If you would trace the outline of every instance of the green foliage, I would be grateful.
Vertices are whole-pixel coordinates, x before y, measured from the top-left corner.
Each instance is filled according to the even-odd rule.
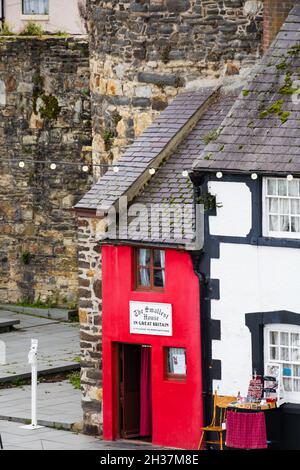
[[[205,212],[207,211],[216,209],[218,207],[222,207],[222,204],[218,203],[217,205],[216,201],[216,197],[213,195],[209,193],[205,193],[203,194],[197,198],[197,202],[198,204],[202,204],[204,207]]]
[[[202,137],[203,142],[207,145],[212,141],[214,141],[218,138],[219,134],[219,132],[218,130],[214,130],[210,132]]]
[[[68,376],[69,381],[72,385],[74,389],[79,389],[81,388],[80,377],[80,373],[81,372],[77,371],[75,372],[74,372]]]
[[[24,265],[29,265],[31,260],[33,257],[33,255],[28,251],[26,251],[21,254],[21,258]]]
[[[280,115],[280,116],[281,121],[284,125],[285,121],[286,123],[290,115],[290,112],[285,111],[287,112],[282,112]]]
[[[105,145],[105,149],[108,150],[111,148],[111,140],[113,139],[114,135],[114,133],[112,129],[108,128],[103,131],[103,140]]]
[[[0,31],[0,35],[5,36],[13,36],[14,34],[10,29],[9,24],[6,22],[4,22],[2,26]]]
[[[297,88],[293,88],[293,81],[291,77],[291,72],[287,72],[286,76],[285,77],[285,84],[279,89],[279,93],[283,95],[292,95],[297,92],[298,92],[299,89]]]
[[[248,90],[243,90],[242,92],[243,96],[247,97],[249,95],[250,91]]]
[[[285,70],[287,66],[286,60],[284,58],[284,60],[280,62],[280,63],[276,65],[277,70]]]
[[[59,30],[55,32],[55,36],[66,38],[70,37],[70,36],[67,32],[62,30]]]
[[[47,118],[50,120],[54,120],[58,118],[61,109],[58,103],[58,101],[56,97],[51,94],[47,95],[43,94],[41,98],[44,104],[45,105],[40,108],[40,114],[42,118]]]
[[[25,26],[23,30],[18,34],[21,36],[35,36],[39,37],[43,36],[44,32],[41,26],[40,25],[33,22],[29,21]]]
[[[210,160],[212,156],[212,153],[209,153],[204,156],[204,160]]]

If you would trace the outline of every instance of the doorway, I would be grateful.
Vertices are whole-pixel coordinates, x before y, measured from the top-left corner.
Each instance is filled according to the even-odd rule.
[[[152,432],[152,404],[151,381],[151,347],[145,345],[123,344],[119,344],[118,366],[119,370],[119,433],[121,438],[130,439],[135,438],[151,440]]]

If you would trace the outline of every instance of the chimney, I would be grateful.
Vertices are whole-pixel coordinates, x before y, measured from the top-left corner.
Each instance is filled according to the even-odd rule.
[[[285,21],[289,13],[294,5],[299,4],[300,6],[300,0],[264,0],[264,8],[263,47],[264,52],[268,49],[274,39]]]

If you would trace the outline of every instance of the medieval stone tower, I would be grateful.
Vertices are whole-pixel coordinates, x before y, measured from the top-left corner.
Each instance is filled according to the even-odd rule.
[[[197,85],[197,81],[216,79],[225,74],[238,74],[241,66],[246,66],[254,62],[260,54],[263,18],[263,2],[258,0],[110,0],[88,0],[87,5],[88,10],[91,53],[91,80],[93,111],[94,143],[94,154],[95,162],[104,162],[116,159],[124,147],[143,131],[158,113],[166,107],[168,102],[184,88]]]

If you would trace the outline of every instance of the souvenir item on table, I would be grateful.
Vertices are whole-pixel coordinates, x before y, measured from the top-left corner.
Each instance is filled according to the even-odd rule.
[[[261,376],[255,373],[249,384],[248,393],[247,397],[248,401],[252,402],[256,402],[261,400],[263,393],[263,380]]]

